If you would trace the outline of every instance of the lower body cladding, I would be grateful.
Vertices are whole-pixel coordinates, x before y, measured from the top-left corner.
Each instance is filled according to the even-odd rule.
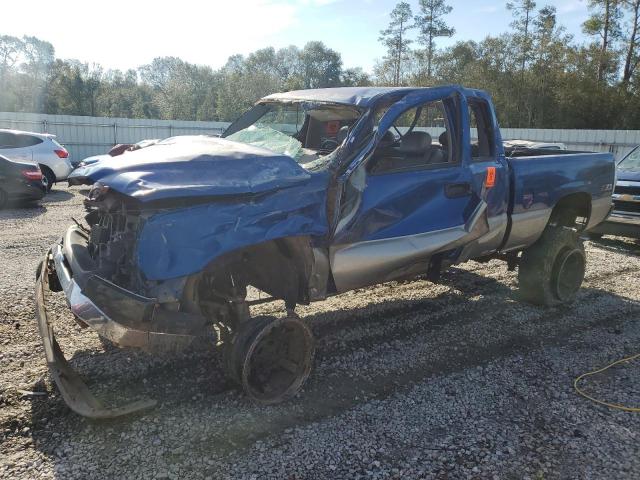
[[[47,312],[49,290],[63,290],[71,311],[80,323],[91,328],[101,336],[120,346],[133,347],[155,352],[167,352],[178,351],[188,346],[196,337],[204,332],[205,320],[195,315],[164,310],[155,300],[143,297],[127,291],[96,275],[79,275],[83,284],[82,289],[68,266],[70,262],[65,256],[65,249],[80,246],[55,244],[47,254],[40,269],[36,285],[36,315],[49,369],[68,406],[78,414],[93,418],[111,418],[135,412],[155,405],[155,401],[149,400],[136,402],[122,407],[110,408],[104,406],[94,397],[81,379],[68,364],[54,336],[54,331]]]
[[[490,233],[490,222],[487,212],[487,203],[481,201],[465,224],[454,227],[427,233],[386,239],[365,241],[348,245],[342,245],[331,248],[331,269],[338,293],[417,274],[424,272],[431,258],[438,253],[476,246],[483,237]]]

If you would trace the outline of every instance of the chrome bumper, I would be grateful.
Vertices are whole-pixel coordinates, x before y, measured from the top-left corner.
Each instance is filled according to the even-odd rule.
[[[622,224],[640,226],[640,215],[636,215],[626,214],[619,211],[613,211],[611,215],[607,219],[609,222]]]
[[[150,318],[155,312],[157,305],[154,299],[146,298],[125,290],[103,279],[93,280],[100,282],[105,289],[113,291],[119,298],[114,301],[118,306],[120,310],[137,311],[139,316],[126,324],[117,321],[105,312],[83,293],[76,281],[72,278],[72,274],[66,265],[62,246],[58,244],[52,247],[51,254],[55,267],[55,272],[66,297],[71,312],[80,320],[101,336],[122,347],[131,347],[158,353],[179,351],[187,347],[194,339],[196,335],[190,334],[173,333],[150,331],[152,324]]]
[[[589,232],[607,235],[611,235],[624,236],[632,238],[640,238],[640,215],[627,214],[620,211],[613,211],[609,217],[606,220],[595,227],[589,230]]]
[[[91,418],[113,418],[147,409],[157,404],[154,400],[143,400],[120,407],[106,407],[92,395],[84,382],[68,363],[55,338],[53,327],[47,314],[47,300],[51,284],[56,281],[64,292],[70,309],[80,322],[90,327],[100,335],[120,346],[134,347],[150,351],[167,353],[181,350],[188,346],[202,330],[194,327],[202,325],[200,318],[186,313],[164,311],[155,300],[140,296],[125,290],[95,275],[90,275],[82,287],[91,293],[85,294],[73,277],[73,273],[68,266],[63,245],[55,243],[46,255],[36,281],[35,303],[36,316],[50,373],[68,406],[76,413]],[[70,240],[69,231],[64,239]],[[164,330],[157,332],[157,326]]]

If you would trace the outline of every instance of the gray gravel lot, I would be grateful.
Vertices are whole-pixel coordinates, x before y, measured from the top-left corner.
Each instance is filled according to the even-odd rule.
[[[174,478],[307,479],[376,478],[496,478],[500,479],[593,478],[640,478],[640,415],[607,409],[576,395],[572,386],[575,376],[640,351],[640,246],[624,239],[608,237],[597,243],[587,242],[588,269],[585,283],[575,306],[544,309],[517,302],[517,275],[500,262],[470,263],[450,269],[438,286],[424,280],[388,284],[351,292],[299,310],[312,327],[317,340],[316,366],[302,394],[285,404],[266,407],[252,404],[220,374],[219,353],[203,342],[183,355],[165,359],[104,346],[95,334],[81,329],[70,319],[59,293],[53,297],[56,329],[63,351],[100,397],[113,401],[152,396],[160,405],[147,413],[115,421],[91,422],[70,412],[49,379],[34,318],[33,287],[36,266],[48,247],[83,210],[78,189],[57,186],[40,207],[10,209],[0,213],[0,478]],[[599,397],[640,407],[640,365],[640,361],[612,369],[584,383],[586,389]],[[255,307],[257,313],[279,312],[280,304]],[[46,392],[38,396],[22,392]]]

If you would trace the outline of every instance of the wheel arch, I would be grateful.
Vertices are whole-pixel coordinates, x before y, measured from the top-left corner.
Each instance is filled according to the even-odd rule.
[[[591,195],[585,192],[574,192],[566,195],[560,198],[553,207],[548,224],[575,228],[579,231],[584,230],[588,224],[591,216],[592,208],[592,200]]]
[[[250,285],[278,299],[284,300],[287,305],[292,307],[296,304],[308,304],[310,300],[310,286],[314,272],[315,260],[311,239],[308,235],[277,238],[240,248],[217,257],[199,272],[190,276],[186,283],[183,298],[193,298],[200,279],[204,277],[212,277],[217,278],[216,292],[226,294],[217,296],[239,299],[238,295],[242,296],[246,286]]]
[[[46,171],[50,172],[53,177],[55,183],[56,180],[57,182],[57,177],[53,169],[47,165],[39,162],[38,165],[39,167],[43,172]]]

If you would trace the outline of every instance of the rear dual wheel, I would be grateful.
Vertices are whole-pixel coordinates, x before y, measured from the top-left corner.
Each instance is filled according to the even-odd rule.
[[[306,324],[294,314],[283,318],[265,317],[249,318],[240,324],[232,340],[225,347],[224,360],[227,371],[230,377],[242,386],[246,394],[254,400],[264,404],[278,403],[291,397],[299,391],[310,374],[314,356],[314,345],[312,333]]]
[[[584,279],[586,264],[586,258],[583,244],[579,237],[578,232],[570,228],[558,226],[549,226],[535,244],[523,252],[519,268],[519,281],[521,298],[534,304],[551,306],[566,303],[573,303]]]

